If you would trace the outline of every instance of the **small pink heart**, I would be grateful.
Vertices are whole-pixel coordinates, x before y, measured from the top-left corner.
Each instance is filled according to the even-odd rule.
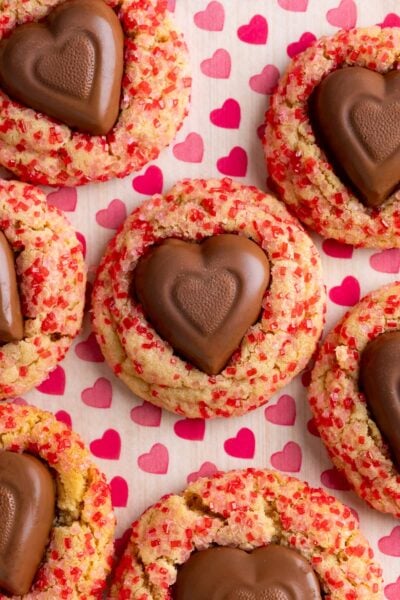
[[[69,212],[75,211],[77,203],[77,191],[75,188],[66,187],[60,188],[56,191],[52,192],[47,195],[47,202],[48,204],[56,207],[61,210]]]
[[[87,247],[86,240],[85,236],[81,233],[79,232],[75,232],[77,238],[81,245],[84,258],[86,257]]]
[[[304,12],[307,10],[308,6],[308,0],[278,0],[278,2],[279,6],[285,10],[286,10],[294,12]]]
[[[211,58],[203,60],[201,63],[200,67],[203,74],[209,77],[223,79],[227,79],[230,77],[231,69],[231,57],[228,51],[224,49],[217,49]]]
[[[110,407],[112,402],[112,387],[111,382],[107,379],[102,377],[97,379],[93,386],[88,388],[84,389],[81,394],[81,398],[84,404],[88,406],[98,408],[105,409]]]
[[[135,191],[142,194],[149,196],[156,194],[161,194],[163,190],[163,172],[159,167],[155,166],[151,166],[146,169],[143,175],[138,176],[133,179],[132,185]]]
[[[325,254],[331,257],[343,259],[350,259],[353,254],[353,246],[345,244],[333,239],[327,239],[323,241],[322,247]]]
[[[223,5],[217,1],[211,1],[207,6],[205,10],[199,12],[194,15],[194,21],[197,27],[204,30],[211,31],[222,31],[224,27],[225,17],[225,13]]]
[[[167,7],[170,12],[174,12],[176,7],[176,0],[167,0]]]
[[[117,460],[120,458],[121,448],[121,441],[119,433],[113,429],[109,429],[104,432],[102,437],[91,442],[90,447],[92,454],[98,458],[101,458],[111,460]]]
[[[297,55],[304,51],[313,44],[316,40],[316,36],[309,32],[305,32],[300,38],[299,40],[288,45],[287,49],[287,53],[290,58],[294,58]]]
[[[230,129],[235,129],[239,128],[241,120],[241,109],[239,103],[234,99],[230,98],[225,101],[222,107],[211,111],[210,115],[210,119],[213,124],[219,127]]]
[[[400,269],[400,249],[389,249],[373,254],[370,258],[370,266],[376,271],[384,273],[388,273],[397,274]]]
[[[90,362],[95,362],[97,363],[104,362],[104,358],[98,344],[94,333],[91,333],[86,340],[77,344],[75,348],[75,352],[78,357],[82,360]]]
[[[148,402],[144,401],[142,405],[133,408],[130,413],[130,417],[132,421],[139,425],[143,426],[152,427],[156,427],[160,426],[161,420],[162,412],[161,408],[154,405]]]
[[[400,27],[400,16],[394,13],[390,13],[388,14],[387,14],[384,20],[380,25],[382,28],[389,27]]]
[[[341,284],[332,288],[329,293],[329,297],[332,302],[341,306],[353,306],[359,302],[360,298],[360,285],[357,279],[353,276],[349,276],[344,278]]]
[[[128,485],[125,479],[119,476],[115,476],[110,482],[112,504],[114,508],[121,507],[126,507],[128,502]]]
[[[289,395],[282,395],[278,400],[276,404],[268,406],[265,410],[265,418],[270,422],[277,425],[290,426],[294,425],[296,418],[296,404],[294,399]]]
[[[344,475],[335,468],[332,468],[325,471],[321,474],[321,481],[324,486],[332,490],[347,491],[351,490],[351,487]]]
[[[59,365],[51,372],[50,372],[46,380],[43,381],[36,389],[42,393],[52,395],[63,395],[65,390],[65,385],[66,381],[65,372],[63,368]]]
[[[307,423],[307,428],[310,434],[316,437],[320,437],[320,435],[317,427],[314,418],[311,418]]]
[[[237,32],[238,38],[242,41],[250,44],[254,44],[261,45],[266,44],[268,37],[268,23],[264,16],[260,15],[255,15],[250,21],[249,23],[240,27]]]
[[[302,452],[300,447],[297,443],[293,442],[288,442],[280,452],[276,452],[271,456],[270,460],[273,467],[278,470],[288,472],[299,472],[301,468],[302,462]]]
[[[195,163],[201,163],[203,159],[204,153],[204,145],[203,138],[199,134],[195,133],[190,133],[183,142],[176,144],[173,148],[173,153],[176,158],[184,162]]]
[[[72,420],[70,414],[65,411],[61,410],[56,413],[55,414],[56,420],[64,424],[69,428],[71,429],[72,427]]]
[[[221,157],[217,162],[217,168],[219,172],[225,175],[236,177],[245,177],[247,172],[248,163],[248,159],[246,151],[241,147],[238,146],[233,148],[230,152],[228,156]]]
[[[249,459],[253,458],[255,453],[255,438],[254,434],[250,429],[246,428],[240,429],[235,437],[227,439],[224,444],[224,448],[226,453],[231,456],[238,458]]]
[[[255,75],[250,78],[249,83],[251,89],[256,92],[261,94],[268,95],[272,93],[277,85],[280,75],[278,68],[274,65],[266,65],[260,73]]]
[[[113,199],[109,204],[107,208],[100,210],[96,213],[96,222],[101,226],[108,229],[118,229],[125,220],[127,216],[127,212],[126,208],[125,203],[118,199]]]
[[[12,403],[21,406],[25,406],[29,404],[23,398],[19,397],[12,399]]]
[[[397,580],[395,583],[387,585],[384,589],[385,597],[389,600],[399,600],[400,596],[400,578],[399,576]]]
[[[203,441],[205,434],[205,429],[206,427],[204,419],[196,418],[191,419],[184,419],[176,422],[174,426],[174,430],[176,435],[181,438],[192,441]]]
[[[137,462],[140,469],[145,472],[155,474],[166,474],[168,470],[169,460],[169,454],[167,448],[163,444],[157,443],[152,446],[152,447],[148,453],[143,454],[139,456]]]
[[[357,7],[354,0],[341,0],[339,6],[328,11],[326,15],[327,20],[330,25],[337,27],[347,30],[351,29],[356,26],[357,18]]]
[[[390,536],[383,537],[378,541],[378,545],[379,549],[383,554],[391,556],[400,557],[400,526],[396,526],[389,535]]]
[[[200,468],[197,472],[190,473],[187,478],[187,483],[192,483],[203,477],[211,477],[219,471],[216,465],[210,462],[204,462]]]

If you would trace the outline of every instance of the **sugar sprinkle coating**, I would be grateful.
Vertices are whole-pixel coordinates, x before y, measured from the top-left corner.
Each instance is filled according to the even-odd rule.
[[[0,347],[0,399],[20,395],[42,382],[48,374],[64,356],[81,327],[83,313],[86,278],[82,248],[73,229],[59,210],[47,204],[45,195],[41,190],[19,182],[0,180],[0,227],[15,254],[15,261],[24,318],[24,339],[19,342],[8,343]]]
[[[170,588],[176,580],[178,566],[187,561],[192,552],[206,549],[213,545],[237,547],[246,551],[272,543],[286,546],[301,553],[312,565],[320,581],[325,600],[371,600],[381,598],[381,568],[373,559],[373,552],[359,529],[358,524],[350,509],[321,489],[311,488],[308,484],[273,471],[249,469],[242,471],[235,471],[196,481],[180,494],[166,496],[148,510],[133,524],[130,541],[116,569],[110,597],[120,600],[166,600],[171,598]]]
[[[56,516],[45,557],[29,593],[22,597],[27,600],[98,600],[102,598],[107,576],[111,569],[115,523],[111,502],[110,490],[103,475],[92,462],[90,454],[79,437],[65,425],[57,421],[53,415],[33,407],[5,403],[0,406],[0,451],[28,452],[41,458],[55,474],[57,497]],[[0,598],[11,598],[0,593]]]
[[[135,210],[109,245],[99,268],[93,294],[93,324],[98,340],[106,359],[116,374],[139,396],[155,404],[189,417],[211,418],[238,415],[261,405],[305,367],[314,350],[322,330],[325,299],[319,254],[313,243],[298,223],[276,199],[252,187],[243,186],[229,179],[219,180],[185,180],[179,183],[164,197],[157,195]],[[132,273],[138,260],[148,247],[166,238],[174,237],[190,240],[198,240],[221,233],[236,233],[245,235],[260,245],[268,255],[271,265],[271,284],[264,296],[262,316],[258,322],[250,328],[225,369],[218,376],[210,377],[179,358],[147,321],[140,306],[134,300],[130,291]]]
[[[104,181],[114,177],[124,177],[157,157],[161,149],[171,142],[187,113],[191,86],[187,49],[182,37],[177,31],[169,16],[166,0],[104,0],[117,11],[125,34],[125,67],[122,85],[121,110],[119,118],[113,130],[106,136],[95,136],[76,132],[44,115],[13,101],[0,89],[0,163],[18,175],[21,180],[38,184],[71,186],[84,184],[93,181]],[[50,11],[65,0],[8,0],[2,3],[0,19],[0,40],[18,25],[45,18]]]
[[[271,106],[266,116],[266,128],[264,145],[268,169],[281,198],[289,205],[299,219],[323,236],[360,247],[383,248],[400,247],[400,214],[399,193],[392,194],[379,211],[368,209],[336,175],[324,152],[318,145],[310,122],[308,104],[311,93],[324,77],[334,70],[347,66],[358,66],[384,73],[397,68],[400,57],[400,30],[396,28],[381,28],[377,26],[340,32],[331,37],[323,37],[302,53],[295,57],[280,81],[276,92],[271,99]]]
[[[360,303],[350,310],[328,335],[318,354],[309,389],[309,400],[319,432],[335,465],[342,471],[359,496],[377,510],[400,517],[400,475],[392,461],[388,448],[369,412],[364,394],[360,391],[358,383],[360,364],[360,357],[367,344],[382,333],[400,329],[400,281],[377,290],[363,298]]]

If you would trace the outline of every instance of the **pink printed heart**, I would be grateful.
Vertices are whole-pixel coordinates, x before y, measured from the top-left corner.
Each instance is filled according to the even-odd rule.
[[[276,404],[268,406],[265,410],[265,418],[270,422],[277,425],[290,426],[294,425],[296,418],[296,407],[295,400],[289,395],[282,395],[278,400]]]
[[[389,600],[399,600],[400,596],[400,578],[399,576],[397,580],[395,583],[387,585],[384,589],[385,597]]]
[[[104,362],[104,358],[102,354],[94,333],[91,333],[86,340],[77,344],[75,348],[75,352],[78,357],[82,360],[90,362]]]
[[[12,403],[21,406],[25,406],[29,404],[23,398],[19,397],[12,399]]]
[[[311,418],[307,423],[307,428],[310,434],[316,437],[320,437],[320,435],[317,427],[314,418]]]
[[[176,158],[184,162],[195,163],[201,163],[203,159],[204,153],[204,143],[202,137],[197,133],[190,133],[183,142],[176,144],[173,148],[173,153]]]
[[[192,441],[203,441],[205,434],[205,429],[206,427],[204,419],[196,418],[191,419],[184,419],[176,422],[174,426],[174,430],[176,435],[181,438]]]
[[[384,20],[380,25],[382,28],[389,27],[400,27],[400,16],[394,13],[390,13],[388,14],[387,14]]]
[[[231,72],[231,57],[229,53],[224,49],[219,49],[214,52],[212,57],[201,62],[200,68],[203,74],[209,77],[223,79],[229,79]]]
[[[241,147],[238,146],[233,148],[230,152],[228,156],[221,157],[217,162],[217,168],[219,172],[225,175],[236,177],[245,177],[247,173],[248,159],[246,151]]]
[[[174,12],[176,7],[176,0],[167,0],[167,7],[170,12]]]
[[[211,111],[210,115],[210,119],[213,124],[219,127],[230,129],[235,129],[239,128],[241,120],[241,109],[239,103],[234,99],[230,98],[225,101],[222,107]]]
[[[63,410],[61,410],[55,413],[56,420],[66,425],[67,427],[71,429],[72,427],[72,419],[69,413]]]
[[[101,226],[108,229],[118,229],[125,220],[127,216],[127,213],[125,203],[118,199],[115,199],[111,201],[106,209],[99,210],[96,214],[96,222]]]
[[[130,413],[130,417],[132,421],[139,425],[143,426],[152,427],[156,427],[160,426],[162,413],[161,408],[154,405],[148,402],[144,401],[142,405],[133,408]]]
[[[378,541],[378,545],[379,549],[383,554],[396,557],[400,557],[400,526],[396,526],[389,535],[390,536],[383,537]]]
[[[169,460],[169,454],[167,448],[163,444],[157,443],[152,446],[152,447],[149,453],[145,453],[138,457],[137,463],[140,469],[145,472],[155,474],[166,474],[168,470]]]
[[[42,393],[52,395],[63,395],[65,390],[66,377],[64,369],[59,365],[58,365],[39,386],[35,388]]]
[[[187,477],[187,482],[192,483],[203,477],[211,477],[218,472],[218,468],[213,463],[209,462],[204,462],[200,467],[199,471],[191,473]]]
[[[255,15],[250,21],[249,23],[240,27],[237,32],[238,38],[242,41],[250,44],[254,44],[261,45],[266,44],[268,37],[268,23],[266,19],[261,15]]]
[[[329,489],[343,491],[347,491],[351,490],[351,487],[344,475],[335,468],[332,468],[325,471],[321,474],[321,481],[323,485]]]
[[[370,266],[376,271],[384,273],[397,274],[400,269],[400,249],[389,249],[373,254],[370,258]]]
[[[225,17],[225,13],[223,5],[217,1],[211,1],[207,6],[205,10],[199,12],[194,15],[194,21],[197,27],[204,30],[211,31],[222,31],[224,27]]]
[[[101,458],[111,460],[117,460],[120,458],[121,448],[121,439],[119,434],[116,430],[112,429],[107,429],[104,433],[102,437],[91,442],[90,447],[92,454],[98,458]]]
[[[97,379],[93,386],[88,388],[84,389],[81,394],[81,398],[84,404],[88,406],[103,409],[110,408],[112,401],[112,387],[111,382],[107,379],[102,377]]]
[[[360,286],[358,280],[352,276],[348,276],[343,279],[341,285],[331,288],[329,293],[329,297],[332,302],[341,306],[353,306],[359,302],[360,296]]]
[[[126,507],[128,502],[128,485],[125,479],[119,476],[115,476],[110,482],[112,504],[114,508],[121,507]]]
[[[297,55],[304,51],[313,44],[316,40],[316,36],[309,32],[305,32],[300,38],[299,40],[288,45],[287,49],[287,53],[290,58],[294,58]]]
[[[327,239],[323,241],[322,247],[324,252],[327,256],[336,258],[345,259],[350,259],[353,254],[353,246],[345,244],[333,239]]]
[[[86,240],[85,236],[81,233],[79,232],[75,232],[77,238],[81,245],[84,258],[86,258],[87,247]]]
[[[142,194],[149,196],[156,194],[161,194],[163,190],[163,173],[159,167],[155,166],[151,166],[146,169],[143,175],[138,176],[133,179],[132,185],[135,191]]]
[[[294,12],[304,12],[307,10],[308,6],[308,0],[278,0],[278,2],[279,6],[285,10],[286,10]]]
[[[227,439],[224,444],[224,448],[226,453],[231,456],[238,458],[247,459],[253,459],[255,452],[255,438],[254,434],[249,428],[245,428],[240,429],[235,437]]]
[[[69,212],[75,211],[77,203],[77,191],[75,188],[66,187],[60,188],[56,191],[52,192],[47,195],[47,202],[48,204],[56,207],[61,210]]]
[[[297,443],[293,442],[288,442],[281,451],[275,453],[271,456],[270,460],[273,467],[278,470],[286,472],[299,472],[301,468],[302,462],[302,452],[300,447]]]
[[[277,67],[273,65],[267,65],[260,73],[255,75],[250,78],[249,83],[251,89],[256,92],[261,94],[268,95],[272,93],[277,85],[280,75],[280,73]]]
[[[342,29],[348,30],[356,26],[357,18],[357,7],[354,0],[341,0],[339,6],[328,11],[326,15],[327,21],[333,26],[338,27]]]

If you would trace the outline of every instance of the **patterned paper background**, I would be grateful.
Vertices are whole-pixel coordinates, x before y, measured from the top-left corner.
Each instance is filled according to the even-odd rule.
[[[78,189],[65,189],[49,192],[48,201],[65,210],[85,242],[90,280],[107,242],[128,213],[149,195],[166,190],[180,177],[219,176],[225,174],[266,189],[266,175],[259,135],[270,91],[291,57],[303,49],[316,37],[334,32],[338,29],[371,24],[400,25],[400,0],[293,0],[170,0],[170,7],[184,32],[190,49],[194,80],[192,109],[173,146],[163,153],[160,159],[141,172],[124,180]],[[180,490],[188,480],[214,471],[250,466],[273,467],[327,488],[358,512],[362,528],[372,544],[385,572],[385,597],[389,600],[400,599],[400,524],[395,520],[368,509],[348,488],[346,483],[333,468],[314,429],[306,400],[307,372],[270,401],[269,405],[243,417],[209,422],[183,419],[135,399],[108,369],[95,342],[87,315],[84,330],[66,359],[38,389],[26,395],[24,400],[57,413],[58,418],[72,424],[90,446],[95,459],[109,477],[118,519],[118,535],[122,535],[133,519],[163,494]],[[400,249],[380,252],[358,250],[313,236],[322,254],[329,299],[327,329],[365,293],[397,278],[400,268]]]

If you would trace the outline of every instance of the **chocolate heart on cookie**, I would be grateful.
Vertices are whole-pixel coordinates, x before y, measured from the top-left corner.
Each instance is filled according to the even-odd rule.
[[[173,239],[168,239],[158,246],[151,249],[147,255],[140,259],[134,272],[133,286],[135,294],[143,306],[146,315],[157,331],[176,351],[200,369],[211,375],[219,373],[224,367],[247,331],[260,315],[262,299],[270,279],[270,263],[263,250],[254,242],[243,236],[225,234],[209,238],[200,244]]]
[[[188,561],[179,568],[173,595],[174,600],[321,600],[321,592],[318,580],[309,562],[297,552],[286,547],[277,545],[269,545],[248,553],[236,548],[224,547],[216,547],[192,554]]]
[[[323,146],[336,167],[345,174],[359,193],[362,201],[369,207],[380,207],[400,184],[400,71],[392,71],[384,75],[374,71],[359,67],[349,67],[333,71],[316,88],[311,98],[310,109],[310,117]]]
[[[0,343],[5,343],[22,340],[24,333],[24,324],[21,310],[13,252],[10,247],[7,240],[0,230]]]
[[[51,11],[44,22],[21,25],[14,30],[11,36],[0,43],[0,84],[11,97],[34,109],[59,120],[73,128],[96,135],[103,135],[111,130],[118,118],[123,68],[123,32],[118,18],[112,9],[102,0],[68,0]]]

